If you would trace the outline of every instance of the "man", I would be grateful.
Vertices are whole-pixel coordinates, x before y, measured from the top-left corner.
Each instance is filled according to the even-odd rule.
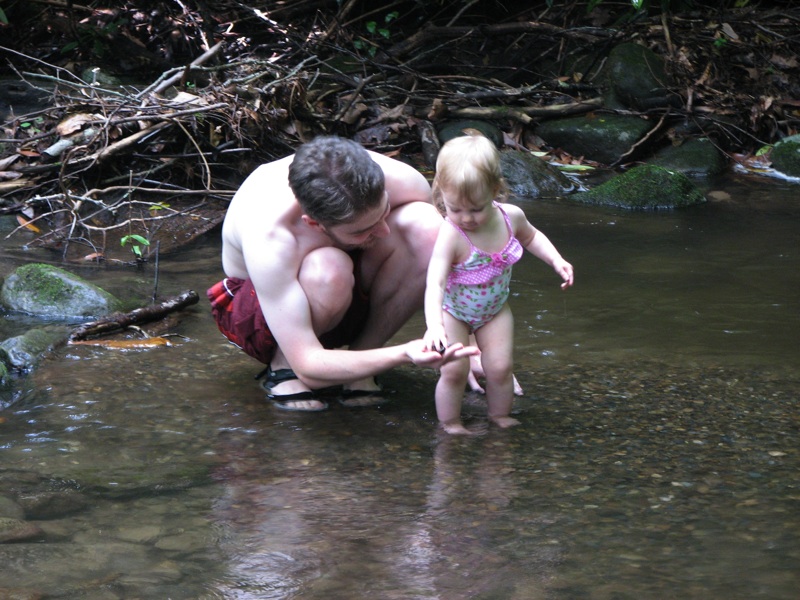
[[[328,407],[311,390],[343,384],[342,404],[361,407],[379,402],[375,374],[408,363],[436,368],[455,358],[477,355],[478,349],[457,344],[440,352],[425,350],[421,339],[390,347],[382,347],[422,305],[428,260],[442,219],[430,202],[430,188],[424,177],[409,165],[366,150],[353,141],[326,135],[302,146],[295,155],[259,167],[248,177],[231,201],[223,226],[222,263],[227,278],[207,291],[214,315],[223,334],[267,366],[264,388],[276,407],[291,410],[318,411]]]

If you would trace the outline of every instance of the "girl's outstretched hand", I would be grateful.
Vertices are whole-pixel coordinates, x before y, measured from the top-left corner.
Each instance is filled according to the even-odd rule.
[[[566,289],[574,284],[574,271],[572,265],[562,258],[560,258],[554,262],[553,267],[556,273],[562,278],[563,282],[561,285],[561,289]]]

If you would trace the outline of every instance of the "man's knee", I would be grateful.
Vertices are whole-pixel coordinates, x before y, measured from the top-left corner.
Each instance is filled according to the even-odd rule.
[[[349,298],[355,283],[352,259],[344,252],[335,248],[328,247],[315,250],[308,254],[302,263],[299,275],[299,281],[309,298],[316,296],[328,300],[341,298],[349,303]]]

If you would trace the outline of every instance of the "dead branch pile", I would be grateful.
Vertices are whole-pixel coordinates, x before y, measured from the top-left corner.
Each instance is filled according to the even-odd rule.
[[[537,121],[565,114],[602,110],[602,80],[597,75],[608,51],[623,40],[640,42],[664,56],[685,105],[668,116],[678,124],[713,114],[718,132],[701,131],[727,140],[734,151],[752,151],[796,130],[799,119],[798,69],[800,9],[787,7],[757,13],[749,9],[624,20],[605,3],[589,14],[581,1],[550,9],[545,4],[445,1],[428,3],[396,1],[378,5],[361,1],[293,0],[282,2],[223,2],[159,3],[158,20],[129,1],[120,8],[96,8],[53,2],[41,3],[42,22],[67,23],[61,43],[92,34],[94,46],[78,45],[71,63],[56,62],[32,41],[29,51],[0,48],[16,79],[48,94],[47,105],[34,112],[8,114],[3,126],[0,172],[1,211],[21,215],[17,236],[25,243],[57,248],[68,260],[132,257],[120,241],[137,235],[167,252],[218,225],[235,187],[257,163],[288,154],[304,139],[322,132],[352,137],[380,151],[419,155],[432,130],[448,118],[474,117],[495,120],[514,142],[533,148],[541,144],[532,132]],[[98,42],[107,46],[107,64],[78,78],[79,66],[90,67]],[[105,71],[136,73],[139,82],[129,85],[103,82]]]

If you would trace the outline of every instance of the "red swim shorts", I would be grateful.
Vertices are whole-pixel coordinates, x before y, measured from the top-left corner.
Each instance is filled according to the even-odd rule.
[[[223,335],[247,354],[268,366],[277,348],[277,344],[268,327],[251,281],[234,278],[226,278],[209,288],[206,293],[211,305],[212,315]],[[325,348],[335,348],[350,344],[362,331],[369,313],[369,300],[366,295],[357,291],[361,288],[357,280],[351,305],[341,322],[332,330],[322,335],[319,340]]]

